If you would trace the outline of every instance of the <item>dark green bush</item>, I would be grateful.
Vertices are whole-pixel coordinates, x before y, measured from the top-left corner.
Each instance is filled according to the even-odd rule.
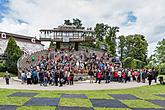
[[[12,37],[10,37],[8,43],[6,50],[5,49],[6,60],[4,65],[5,65],[6,68],[7,66],[7,70],[11,73],[17,74],[17,62],[18,60],[21,56],[21,50],[17,44],[14,38]]]

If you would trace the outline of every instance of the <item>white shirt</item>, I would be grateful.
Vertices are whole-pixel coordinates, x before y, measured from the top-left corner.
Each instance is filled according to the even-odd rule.
[[[27,78],[31,78],[31,72],[28,72],[27,74]]]
[[[25,77],[25,73],[23,71],[21,74],[22,77]]]

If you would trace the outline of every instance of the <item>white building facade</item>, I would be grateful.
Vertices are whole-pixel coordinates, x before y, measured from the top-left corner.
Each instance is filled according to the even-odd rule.
[[[17,44],[20,48],[21,50],[27,53],[31,53],[42,50],[44,49],[44,45],[40,43],[42,42],[41,41],[36,39],[37,38],[27,36],[23,36],[21,35],[8,33],[4,32],[0,32],[0,55],[3,54],[7,46],[9,38],[11,37],[15,38]]]

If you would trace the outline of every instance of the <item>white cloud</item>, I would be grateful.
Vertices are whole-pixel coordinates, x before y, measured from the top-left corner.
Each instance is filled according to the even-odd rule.
[[[149,43],[149,54],[153,53],[154,48],[156,43],[164,37],[165,31],[164,33],[165,27],[165,12],[164,14],[165,6],[164,8],[165,0],[136,0],[11,0],[8,7],[12,10],[9,14],[8,13],[0,24],[0,30],[4,30],[8,32],[30,35],[34,36],[38,36],[40,28],[53,28],[58,26],[62,24],[64,19],[80,18],[83,22],[84,26],[88,27],[93,26],[98,22],[102,22],[106,23],[110,25],[115,25],[120,27],[120,32],[118,35],[124,34],[125,35],[138,33],[146,36]],[[137,22],[130,25],[122,25],[127,19],[126,12],[132,11],[137,18]],[[28,24],[24,23],[20,24],[14,21],[17,19],[21,19],[29,23]]]

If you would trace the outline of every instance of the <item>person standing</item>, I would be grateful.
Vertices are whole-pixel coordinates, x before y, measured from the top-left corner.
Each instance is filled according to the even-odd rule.
[[[116,81],[118,81],[118,76],[119,78],[118,73],[118,71],[116,69],[113,75],[114,77],[115,82]]]
[[[105,83],[110,83],[110,72],[111,71],[107,70],[105,72],[106,77],[105,75],[106,81]]]
[[[90,83],[93,83],[94,74],[91,68],[88,73],[88,74],[90,78]]]
[[[121,82],[122,82],[122,71],[120,70],[118,70],[118,79],[119,77],[118,81]]]
[[[63,82],[64,78],[63,80],[64,76],[63,72],[64,71],[60,70],[59,75],[59,85],[60,83],[59,87],[62,87],[63,86]]]
[[[152,71],[149,71],[148,74],[149,85],[151,85],[152,77]]]
[[[54,80],[55,84],[55,86],[58,86],[58,79],[59,77],[58,70],[55,70]]]
[[[98,83],[100,84],[101,83],[102,75],[101,71],[99,69],[99,72],[97,74],[97,79],[100,81]]]
[[[27,85],[30,84],[32,84],[31,79],[31,75],[32,75],[30,71],[30,69],[27,73]]]
[[[98,71],[96,68],[94,71],[95,83],[97,83],[98,79],[97,77]]]
[[[10,85],[9,84],[10,75],[7,70],[3,78],[4,79],[6,80],[6,85]]]
[[[135,78],[136,72],[135,70],[132,70],[132,80],[135,81],[136,81],[136,76]]]
[[[131,80],[131,69],[130,71],[129,69],[128,74],[127,80],[130,82]]]
[[[46,71],[45,69],[44,76],[44,86],[47,86],[48,81],[48,77],[49,71]]]
[[[123,69],[122,76],[122,82],[125,82],[126,83],[127,79],[126,81],[127,77],[126,79],[126,74],[124,70]]]
[[[23,84],[24,84],[26,79],[26,75],[24,69],[21,74],[22,85]]]
[[[144,70],[142,70],[142,83],[145,83],[145,74],[146,74]]]
[[[73,84],[74,75],[73,72],[71,72],[69,77],[70,81],[70,85],[74,85]]]
[[[40,72],[39,73],[39,77],[40,85],[41,87],[44,83],[44,70],[42,68]]]
[[[137,77],[137,81],[138,83],[142,81],[140,80],[141,78],[140,79],[141,74],[140,76],[140,70],[138,70],[136,75]]]
[[[158,71],[154,68],[152,68],[152,74],[153,78],[155,81],[155,83],[157,83]]]
[[[37,71],[35,67],[32,71],[32,80],[33,84],[37,84],[38,82],[37,75]]]
[[[65,79],[64,84],[65,86],[66,82],[68,86],[69,84],[68,78],[70,73],[69,70],[66,70],[64,76],[64,81]]]

